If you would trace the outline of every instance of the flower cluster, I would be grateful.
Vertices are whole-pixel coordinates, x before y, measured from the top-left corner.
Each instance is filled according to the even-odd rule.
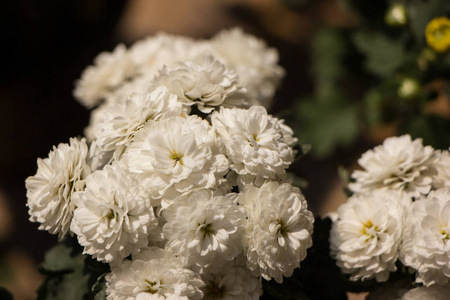
[[[409,268],[411,272],[415,272],[415,281],[427,287],[444,286],[450,282],[450,195],[448,175],[449,151],[436,150],[429,146],[423,146],[421,139],[412,140],[409,135],[385,139],[383,144],[363,154],[359,162],[363,170],[354,171],[352,175],[354,182],[348,186],[355,193],[337,211],[330,235],[331,252],[343,272],[349,274],[352,280],[375,278],[379,282],[388,280],[390,272],[396,271],[400,263]],[[415,299],[411,296],[420,292],[411,291],[401,299]]]
[[[96,58],[94,65],[87,68],[78,82],[74,94],[86,107],[94,107],[90,124],[86,131],[89,147],[85,139],[72,139],[70,145],[62,144],[53,150],[48,158],[38,161],[38,173],[26,180],[31,220],[42,223],[41,228],[60,235],[70,234],[76,236],[85,253],[111,266],[111,272],[106,277],[108,299],[258,299],[262,292],[261,277],[281,283],[284,277],[289,277],[306,256],[306,251],[312,244],[313,217],[300,190],[286,181],[286,170],[294,160],[296,140],[291,129],[281,120],[268,114],[263,104],[269,104],[283,71],[277,64],[277,53],[259,40],[235,29],[221,33],[209,41],[198,41],[162,34],[137,43],[128,49],[120,45],[111,53],[103,53]]]

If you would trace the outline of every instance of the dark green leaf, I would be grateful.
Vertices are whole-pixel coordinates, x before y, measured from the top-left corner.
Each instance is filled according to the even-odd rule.
[[[446,133],[450,132],[450,121],[439,117],[430,115],[426,116],[422,115],[417,115],[410,118],[402,123],[399,129],[399,134],[410,134],[414,138],[423,138],[423,145],[430,145],[437,149],[448,149],[450,142],[450,135]]]
[[[46,253],[44,262],[40,266],[41,271],[48,276],[38,290],[38,300],[58,300],[62,299],[67,300],[77,300],[84,299],[89,292],[88,280],[90,274],[86,272],[84,263],[85,257],[81,252],[80,247],[74,238],[67,237],[63,242],[57,245]]]
[[[329,99],[328,102],[324,101],[316,102],[309,101],[298,104],[298,112],[302,126],[299,132],[299,136],[301,140],[307,141],[312,144],[312,153],[320,157],[323,157],[330,154],[336,146],[341,145],[347,146],[354,141],[359,131],[358,124],[358,110],[356,105],[350,104],[336,91],[333,98]]]
[[[366,56],[365,67],[367,70],[373,74],[381,77],[390,76],[399,68],[408,57],[406,52],[405,52],[401,41],[391,39],[379,32],[371,32],[363,30],[359,30],[353,34],[353,41],[358,49]]]
[[[105,277],[107,273],[105,273],[99,276],[95,284],[94,284],[92,288],[92,292],[94,293],[94,300],[105,300],[106,298],[106,281]]]

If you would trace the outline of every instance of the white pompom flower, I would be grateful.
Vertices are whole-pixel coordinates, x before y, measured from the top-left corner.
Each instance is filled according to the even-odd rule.
[[[248,269],[230,262],[218,272],[202,274],[202,279],[205,283],[205,287],[203,289],[205,300],[258,300],[263,293],[261,280],[257,277],[252,275]]]
[[[94,133],[98,144],[105,152],[114,151],[114,158],[118,160],[126,148],[132,141],[136,133],[143,128],[146,123],[150,121],[156,121],[165,113],[169,111],[176,113],[182,113],[182,105],[178,102],[176,97],[168,92],[166,88],[160,87],[146,93],[140,94],[131,94],[124,102],[118,103],[111,103],[103,114],[103,118]]]
[[[94,65],[87,67],[83,72],[81,78],[76,83],[76,87],[73,93],[75,98],[86,107],[91,108],[99,104],[114,90],[119,86],[130,76],[135,72],[132,62],[126,48],[123,44],[119,44],[112,52],[102,52],[94,59]]]
[[[207,268],[214,270],[220,270],[225,262],[233,260],[238,255],[242,252],[242,232],[241,228],[245,219],[245,215],[241,206],[234,204],[232,199],[215,192],[206,190],[196,190],[186,196],[177,198],[172,205],[163,212],[163,215],[167,221],[163,228],[164,236],[167,240],[166,249],[179,256],[184,266],[193,268],[194,270],[203,271]]]
[[[217,34],[210,42],[212,54],[229,68],[235,70],[239,78],[239,85],[243,86],[247,89],[249,97],[254,101],[251,104],[269,107],[276,90],[284,74],[284,70],[278,65],[278,53],[276,49],[267,47],[265,42],[251,35],[245,33],[239,28],[235,28],[230,30],[225,30]]]
[[[38,169],[36,174],[27,178],[26,183],[29,213],[31,221],[41,223],[39,229],[48,231],[52,234],[57,234],[61,239],[69,230],[75,206],[72,200],[72,196],[74,192],[83,190],[85,186],[85,179],[91,172],[91,167],[89,163],[89,152],[85,139],[79,140],[75,138],[70,138],[70,144],[61,143],[50,152],[48,158],[37,160]]]
[[[209,113],[218,106],[233,107],[237,106],[242,107],[246,106],[245,89],[238,86],[238,79],[234,71],[227,69],[223,64],[216,60],[211,55],[207,55],[194,61],[181,62],[169,68],[165,67],[160,72],[155,78],[153,84],[155,86],[164,86],[179,98],[180,102],[187,106],[197,105],[199,110],[204,113]]]
[[[77,207],[74,212],[74,216],[70,228],[77,235],[78,241],[84,248],[84,253],[91,255],[98,260],[113,263],[118,263],[127,256],[137,253],[142,248],[148,245],[149,241],[157,241],[162,240],[162,234],[149,199],[139,181],[119,164],[106,165],[103,170],[96,171],[86,178],[86,190],[74,193],[73,200]]]
[[[282,129],[277,119],[267,114],[265,108],[261,106],[252,106],[249,110],[235,108],[231,109],[221,108],[219,112],[214,112],[212,116],[212,123],[226,148],[226,152],[231,164],[231,169],[248,182],[253,178],[261,178],[255,181],[262,182],[267,179],[272,180],[277,180],[284,179],[286,175],[286,170],[294,159],[293,150],[288,144],[284,137],[283,133],[287,129]]]
[[[119,266],[112,266],[111,273],[106,274],[106,292],[108,300],[174,300],[178,299],[185,300],[194,300],[203,298],[203,293],[201,290],[204,284],[199,275],[188,269],[182,267],[179,260],[166,251],[159,248],[153,247],[144,250],[140,253],[134,256],[132,261],[124,260]]]
[[[337,264],[345,274],[350,274],[350,280],[368,279],[373,278],[380,282],[388,280],[390,272],[396,271],[396,263],[399,253],[399,247],[401,242],[405,204],[411,201],[407,195],[395,191],[383,190],[377,190],[370,194],[357,194],[349,198],[347,202],[339,207],[337,211],[338,217],[332,226],[330,233],[330,241],[331,255],[337,260]]]
[[[434,150],[431,146],[423,146],[421,138],[413,141],[409,135],[402,135],[404,136],[387,138],[383,143],[372,150],[366,151],[358,161],[359,165],[365,169],[362,171],[358,170],[353,172],[352,177],[356,182],[349,184],[349,188],[353,191],[359,193],[370,192],[376,189],[390,189],[407,192],[411,197],[419,197],[428,193],[436,182],[438,173],[436,164],[439,159],[439,152]]]
[[[407,266],[411,267],[416,270],[416,282],[422,283],[427,286],[434,284],[444,285],[448,283],[450,278],[450,189],[440,189],[435,191],[430,192],[426,199],[415,201],[410,207],[406,219],[400,256],[401,261]]]
[[[450,286],[445,286],[433,285],[425,288],[425,286],[414,288],[405,293],[402,297],[397,299],[398,300],[448,300],[450,296]]]
[[[229,188],[224,176],[228,171],[229,163],[225,155],[221,153],[215,133],[208,122],[196,116],[172,115],[153,123],[149,123],[135,135],[134,141],[128,148],[123,157],[124,162],[132,173],[140,174],[145,186],[152,194],[154,199],[159,199],[164,209],[170,205],[174,198],[195,188],[214,189],[218,188],[226,192]]]
[[[247,259],[247,266],[255,276],[261,276],[267,280],[274,278],[278,283],[282,283],[283,277],[290,277],[293,273],[294,269],[300,267],[300,262],[306,257],[307,249],[312,246],[313,215],[307,208],[307,203],[299,189],[287,183],[282,184],[274,181],[263,184],[260,188],[250,186],[238,195],[236,201],[245,208],[248,218],[243,238]]]

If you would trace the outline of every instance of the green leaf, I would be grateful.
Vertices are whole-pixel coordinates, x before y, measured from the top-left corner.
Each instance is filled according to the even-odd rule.
[[[343,64],[343,57],[346,50],[346,46],[343,35],[340,31],[333,29],[323,29],[316,34],[312,42],[313,67],[312,68],[313,74],[317,82],[317,93],[319,94],[333,86],[345,73],[346,69]]]
[[[352,37],[356,47],[365,55],[366,59],[364,66],[368,71],[377,76],[382,77],[391,76],[403,63],[407,58],[407,54],[404,50],[402,43],[398,40],[392,40],[378,32],[371,32],[363,30],[359,30],[354,33]]]
[[[62,299],[67,300],[75,300],[84,299],[89,292],[89,288],[88,284],[89,274],[85,271],[85,267],[84,263],[85,257],[81,252],[80,247],[74,238],[66,237],[63,242],[57,245],[46,253],[44,262],[40,265],[39,270],[44,274],[48,276],[38,290],[38,300],[58,300]]]
[[[357,136],[359,131],[358,126],[358,112],[357,105],[349,103],[336,91],[331,99],[314,102],[310,101],[300,102],[298,106],[298,113],[300,117],[301,127],[299,132],[299,136],[301,140],[307,141],[312,144],[312,153],[319,157],[323,157],[330,154],[336,146],[341,145],[346,146],[352,143]]]
[[[95,284],[94,284],[92,288],[92,292],[94,293],[94,300],[105,300],[106,298],[106,281],[105,277],[107,273],[105,273],[99,276]]]

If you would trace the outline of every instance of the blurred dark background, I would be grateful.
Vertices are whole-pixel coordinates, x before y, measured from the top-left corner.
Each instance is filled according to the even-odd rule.
[[[246,31],[266,40],[269,45],[278,49],[280,54],[280,63],[286,70],[286,76],[278,93],[271,113],[281,112],[293,105],[300,95],[310,92],[312,83],[308,76],[308,40],[318,25],[325,23],[343,27],[352,22],[352,17],[341,11],[338,0],[306,1],[292,1],[288,5],[279,0],[217,1],[197,0],[193,1],[99,0],[19,0],[1,2],[0,47],[1,58],[0,77],[0,183],[0,284],[11,290],[17,299],[33,299],[35,290],[41,278],[35,267],[43,258],[45,251],[57,242],[57,238],[46,232],[37,230],[38,224],[29,222],[26,201],[25,179],[37,172],[37,157],[45,158],[54,145],[68,142],[69,138],[83,134],[83,128],[88,124],[89,112],[72,98],[72,91],[75,81],[99,52],[112,50],[117,43],[122,42],[129,45],[138,39],[158,31],[187,35],[199,38],[207,38],[224,28],[240,26]],[[306,179],[311,184],[304,192],[314,212],[319,215],[334,210],[338,204],[325,203],[327,196],[323,190],[331,191],[334,184],[337,162],[332,158],[320,163],[306,157],[294,166],[297,175]],[[351,163],[349,157],[345,164]]]

